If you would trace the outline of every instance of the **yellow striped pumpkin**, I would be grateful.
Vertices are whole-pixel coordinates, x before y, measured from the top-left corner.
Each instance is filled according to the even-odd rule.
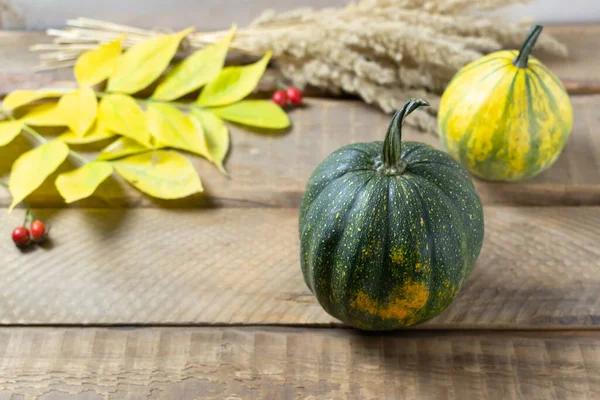
[[[501,51],[490,54],[466,66],[456,74],[443,94],[439,110],[439,134],[449,153],[477,176],[491,180],[514,181],[532,177],[547,168],[557,159],[569,136],[573,125],[572,105],[562,83],[547,67],[529,54],[542,30],[542,26],[534,25],[528,35],[520,51]]]

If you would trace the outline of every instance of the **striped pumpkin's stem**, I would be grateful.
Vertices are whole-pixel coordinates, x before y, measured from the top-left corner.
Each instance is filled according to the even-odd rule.
[[[517,56],[513,61],[514,65],[519,68],[527,68],[530,54],[540,35],[542,33],[543,27],[542,25],[533,25],[530,30]]]

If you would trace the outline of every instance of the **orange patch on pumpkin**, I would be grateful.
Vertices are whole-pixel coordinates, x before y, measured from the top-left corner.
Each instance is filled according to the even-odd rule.
[[[396,287],[393,293],[392,298],[387,304],[380,304],[379,301],[371,299],[368,294],[363,291],[359,291],[352,304],[353,307],[364,311],[370,314],[378,316],[383,319],[391,319],[402,320],[407,319],[407,324],[411,324],[414,320],[414,317],[417,312],[423,309],[427,302],[429,297],[429,290],[425,284],[421,282],[416,282],[409,278],[401,287]]]

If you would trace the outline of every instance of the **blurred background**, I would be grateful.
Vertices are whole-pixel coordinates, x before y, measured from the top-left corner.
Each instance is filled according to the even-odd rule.
[[[63,27],[67,18],[84,17],[108,20],[119,23],[124,23],[146,28],[165,27],[176,29],[193,26],[201,30],[210,30],[228,27],[233,20],[242,27],[251,21],[264,9],[273,8],[279,11],[301,7],[315,7],[338,6],[346,4],[348,0],[289,0],[282,2],[271,0],[133,0],[126,1],[121,0],[88,1],[80,0],[0,0],[0,29],[25,29],[34,30]],[[502,11],[503,15],[518,17],[531,17],[544,24],[600,22],[600,0],[535,0],[528,5],[514,6]]]

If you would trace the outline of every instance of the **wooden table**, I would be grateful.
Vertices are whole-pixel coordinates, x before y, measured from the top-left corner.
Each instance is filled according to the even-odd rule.
[[[0,398],[60,398],[70,393],[76,398],[252,398],[525,399],[600,399],[600,96],[588,93],[599,87],[600,26],[548,28],[571,47],[571,61],[548,60],[552,67],[574,93],[575,125],[573,135],[556,165],[531,181],[515,184],[475,183],[485,204],[486,240],[475,270],[450,308],[433,320],[412,329],[386,334],[365,333],[343,326],[320,308],[302,280],[298,258],[297,210],[307,178],[318,163],[334,149],[351,142],[381,139],[390,117],[356,101],[308,98],[306,107],[290,112],[295,128],[283,136],[266,136],[232,128],[233,146],[227,166],[232,178],[226,179],[201,159],[195,159],[207,193],[169,204],[142,196],[118,180],[107,181],[92,198],[66,209],[51,183],[45,184],[30,200],[53,225],[52,244],[21,254],[8,239],[10,230],[23,219],[23,209],[0,217],[0,339]],[[22,87],[65,86],[65,74],[33,75],[27,71],[37,60],[23,46],[44,39],[42,34],[1,32],[0,37],[0,92]],[[4,175],[26,141],[20,139],[0,151],[0,174]],[[409,130],[405,137],[438,146],[438,138]],[[11,198],[0,187],[0,205],[6,208]]]

